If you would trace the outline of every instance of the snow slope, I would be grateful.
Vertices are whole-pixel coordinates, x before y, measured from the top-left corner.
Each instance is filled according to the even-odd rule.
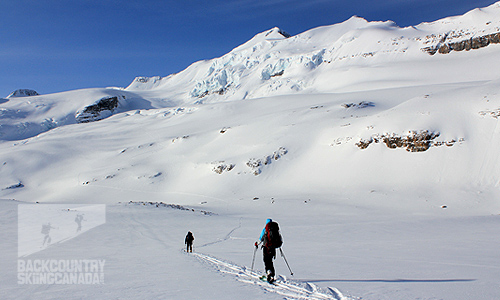
[[[2,264],[0,293],[12,299],[88,298],[99,299],[119,298],[300,299],[475,299],[499,298],[497,259],[500,168],[498,118],[500,114],[500,72],[494,65],[500,58],[500,45],[495,38],[500,29],[500,2],[466,14],[402,29],[392,22],[368,22],[358,16],[336,25],[317,28],[291,37],[277,27],[261,33],[222,57],[195,63],[182,72],[164,77],[139,77],[127,88],[87,89],[48,95],[9,98],[0,100],[0,199],[0,205],[2,233]],[[106,259],[106,285],[17,285],[15,276],[17,204],[37,202],[41,204],[107,204],[107,224],[31,256],[35,258]],[[284,249],[296,276],[290,277],[281,257],[276,260],[281,280],[275,288],[254,280],[263,268],[259,255],[254,274],[250,269],[254,241],[268,216],[279,221],[285,238]],[[189,229],[195,234],[195,255],[181,252],[183,237]],[[155,205],[163,201],[191,209],[186,211]]]

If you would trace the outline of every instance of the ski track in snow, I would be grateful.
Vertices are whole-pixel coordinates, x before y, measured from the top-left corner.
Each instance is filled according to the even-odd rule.
[[[200,248],[215,244],[220,243],[226,241],[230,239],[233,232],[240,228],[241,228],[241,222],[242,218],[240,218],[239,223],[239,225],[231,230],[224,238],[216,240],[216,241],[211,242],[203,244],[204,245],[197,246],[197,248]]]
[[[239,266],[202,253],[190,253],[202,262],[210,265],[216,269],[219,273],[234,276],[236,280],[242,282],[258,286],[268,292],[282,295],[286,300],[299,299],[326,299],[347,300],[354,299],[344,296],[339,290],[330,287],[325,291],[313,284],[308,282],[296,282],[278,274],[275,284],[270,284],[260,279],[261,274],[251,270],[244,266]]]

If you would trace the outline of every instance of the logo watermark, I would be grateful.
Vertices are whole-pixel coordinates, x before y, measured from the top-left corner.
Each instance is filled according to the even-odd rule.
[[[18,262],[17,266],[18,284],[104,284],[104,270],[105,260],[101,259],[43,259],[25,258],[41,251],[50,251],[53,246],[63,244],[84,233],[106,222],[106,205],[50,204],[19,204],[18,209]]]
[[[23,260],[19,259],[17,268],[18,270],[18,284],[104,284],[104,270],[105,260],[59,260],[51,259],[43,260],[39,259],[31,260]]]

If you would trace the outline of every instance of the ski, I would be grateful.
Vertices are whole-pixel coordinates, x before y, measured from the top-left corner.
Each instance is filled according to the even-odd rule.
[[[267,276],[265,275],[263,275],[259,277],[260,280],[266,282],[268,282],[270,284],[276,285],[275,280],[274,280],[270,282],[267,280]]]

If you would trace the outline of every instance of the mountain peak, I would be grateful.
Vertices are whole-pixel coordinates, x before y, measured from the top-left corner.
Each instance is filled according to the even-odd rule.
[[[6,97],[8,98],[21,97],[34,96],[39,95],[36,91],[29,89],[18,89]]]
[[[234,49],[232,50],[234,51],[238,51],[256,46],[258,44],[267,41],[273,41],[286,39],[292,36],[286,32],[278,27],[274,27],[274,28],[267,30],[256,35],[251,39],[250,40]]]
[[[266,33],[266,37],[273,38],[273,37],[277,36],[277,38],[281,39],[282,37],[287,38],[291,37],[291,35],[277,27],[274,27]],[[272,37],[269,36],[274,36]]]

